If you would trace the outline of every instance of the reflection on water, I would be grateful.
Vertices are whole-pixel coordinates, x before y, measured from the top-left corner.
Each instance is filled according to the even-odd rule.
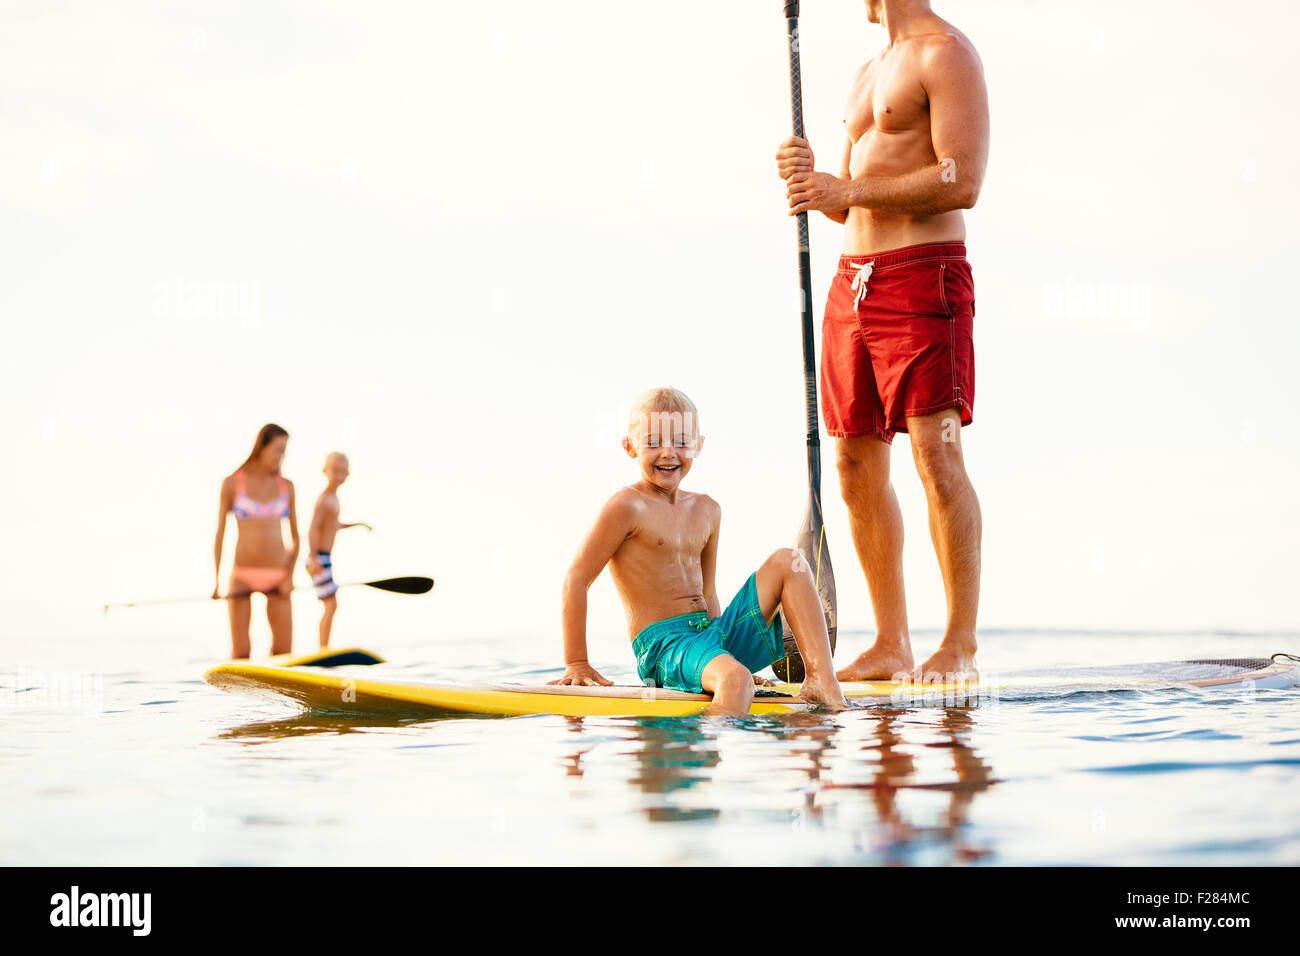
[[[271,743],[278,739],[319,735],[343,735],[429,723],[431,718],[407,719],[395,719],[391,717],[349,717],[326,714],[302,713],[295,716],[269,720],[261,720],[237,725],[219,732],[215,735],[217,739],[236,740],[251,744]],[[453,719],[458,715],[445,717],[434,717],[433,721]]]
[[[751,799],[768,790],[794,798],[780,812],[781,822],[796,834],[810,826],[824,828],[840,816],[858,816],[853,805],[866,809],[876,824],[868,840],[856,835],[857,850],[878,853],[888,862],[906,862],[908,846],[915,841],[946,848],[951,861],[971,862],[987,856],[992,850],[966,842],[962,833],[972,801],[995,782],[991,767],[969,743],[978,719],[972,708],[949,708],[938,711],[932,739],[907,739],[904,722],[909,710],[877,708],[853,715],[853,725],[846,727],[833,718],[808,713],[756,718],[563,718],[567,730],[580,736],[586,723],[614,724],[622,730],[623,752],[634,761],[623,783],[640,796],[639,811],[650,824],[720,820],[727,812],[718,798],[727,793],[726,780],[745,786]],[[763,736],[762,768],[755,767],[749,781],[722,773],[724,737],[718,731],[727,727]],[[947,805],[938,826],[910,818],[896,797],[909,787],[947,793]],[[583,778],[585,761],[599,748],[593,743],[568,750],[559,761],[565,776]],[[943,766],[927,758],[930,751],[942,758]]]

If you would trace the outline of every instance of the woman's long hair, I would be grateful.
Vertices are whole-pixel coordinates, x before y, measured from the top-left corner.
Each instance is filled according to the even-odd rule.
[[[238,470],[242,470],[250,465],[270,442],[279,437],[288,438],[288,432],[278,424],[268,423],[260,429],[251,452]]]

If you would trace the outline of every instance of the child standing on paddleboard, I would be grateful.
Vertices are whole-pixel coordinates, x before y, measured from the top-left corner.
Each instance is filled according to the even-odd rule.
[[[323,471],[327,478],[327,486],[316,501],[308,536],[308,549],[307,569],[310,573],[317,597],[322,601],[323,609],[319,630],[319,641],[321,649],[328,646],[333,620],[337,607],[336,591],[338,587],[333,579],[331,554],[336,534],[339,530],[357,526],[372,530],[368,523],[341,523],[339,519],[340,507],[337,492],[349,475],[349,463],[346,456],[338,452],[331,452],[326,459]]]
[[[848,706],[834,674],[830,644],[822,607],[808,562],[797,549],[777,549],[747,580],[725,610],[721,610],[714,583],[720,526],[721,507],[707,495],[683,491],[679,486],[703,446],[695,404],[677,388],[655,388],[638,398],[622,448],[639,464],[640,481],[617,491],[605,504],[569,570],[564,583],[562,612],[566,671],[552,684],[611,685],[587,660],[586,631],[587,590],[607,564],[624,605],[640,677],[645,682],[681,691],[711,693],[714,699],[706,714],[748,714],[754,694],[754,673],[785,656],[781,611],[788,617],[807,671],[799,695],[807,702],[837,710]]]

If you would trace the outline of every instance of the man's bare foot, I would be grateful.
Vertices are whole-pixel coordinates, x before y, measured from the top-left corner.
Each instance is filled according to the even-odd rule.
[[[808,677],[801,683],[799,694],[800,698],[811,705],[821,707],[831,711],[839,711],[847,709],[851,706],[844,696],[837,680],[832,679],[826,680]]]
[[[908,645],[883,644],[878,640],[872,647],[858,656],[852,663],[836,672],[837,677],[840,681],[893,680],[898,673],[910,673],[914,667],[914,658]]]
[[[973,683],[978,681],[978,672],[976,668],[974,651],[944,643],[915,671],[915,679],[924,683]]]

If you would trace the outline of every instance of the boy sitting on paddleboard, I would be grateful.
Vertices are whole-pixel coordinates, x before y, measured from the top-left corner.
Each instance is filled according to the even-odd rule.
[[[319,631],[319,645],[322,649],[328,646],[333,619],[337,606],[336,592],[339,586],[333,581],[331,553],[336,534],[341,529],[359,526],[372,530],[367,523],[341,523],[339,519],[340,507],[337,492],[349,475],[349,463],[346,456],[338,452],[331,452],[326,459],[323,471],[327,478],[327,486],[316,501],[308,536],[308,552],[307,569],[312,579],[316,595],[322,602],[323,608]]]
[[[640,466],[641,480],[618,491],[606,502],[565,578],[563,600],[563,626],[566,672],[552,684],[611,685],[587,660],[586,617],[588,588],[607,564],[623,602],[641,680],[680,691],[712,693],[714,699],[706,714],[748,714],[754,691],[753,674],[785,655],[779,606],[787,615],[807,672],[799,694],[807,702],[839,710],[848,706],[834,674],[828,632],[810,567],[798,550],[776,550],[748,580],[722,612],[714,584],[721,510],[708,495],[683,491],[679,486],[702,447],[695,404],[676,388],[655,388],[638,398],[622,447]]]

